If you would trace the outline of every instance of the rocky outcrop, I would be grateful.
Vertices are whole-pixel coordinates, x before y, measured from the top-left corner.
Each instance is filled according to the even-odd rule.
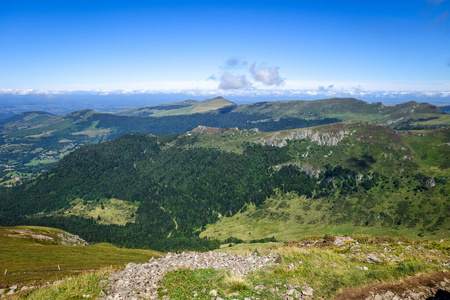
[[[63,232],[58,234],[59,243],[63,245],[70,246],[86,246],[89,244],[88,243],[77,235],[72,234],[67,232]]]
[[[191,132],[195,133],[208,134],[222,134],[226,132],[230,132],[239,131],[239,130],[237,127],[233,128],[221,128],[211,127],[199,125],[199,126],[192,130]]]
[[[56,235],[54,231],[49,231],[44,228],[40,230],[39,229],[21,228],[17,228],[16,227],[9,229],[5,229],[8,232],[7,236],[15,238],[20,238],[33,240],[37,242],[41,242],[45,244],[56,244],[68,246],[88,246],[88,243],[77,235],[62,231],[60,233],[56,233]]]
[[[119,273],[112,275],[109,279],[111,284],[108,293],[104,298],[113,300],[122,299],[138,299],[142,298],[149,299],[157,299],[158,281],[163,278],[166,272],[181,268],[196,269],[204,269],[209,268],[222,269],[226,269],[238,274],[244,275],[254,270],[261,269],[267,266],[276,264],[276,255],[271,255],[267,256],[261,255],[250,255],[244,256],[225,253],[208,252],[204,253],[190,252],[186,252],[179,254],[169,253],[164,257],[157,259],[150,259],[149,263],[141,264],[128,264],[125,270]]]
[[[426,179],[425,186],[430,187],[434,187],[436,186],[436,182],[432,179],[428,179],[427,181]]]
[[[268,145],[273,146],[282,147],[286,145],[288,140],[292,140],[305,139],[309,141],[317,143],[319,145],[336,146],[342,140],[352,134],[350,131],[342,129],[343,130],[329,131],[322,131],[315,129],[302,129],[297,131],[292,132],[286,135],[286,133],[280,132],[275,133],[272,137],[266,139],[262,139],[258,142],[263,145]]]

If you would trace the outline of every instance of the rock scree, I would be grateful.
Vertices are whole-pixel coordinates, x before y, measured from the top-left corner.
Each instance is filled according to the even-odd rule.
[[[108,294],[103,297],[103,299],[113,300],[126,299],[138,299],[142,298],[149,299],[158,299],[158,281],[163,278],[166,272],[178,269],[185,268],[194,270],[211,268],[220,269],[227,269],[237,274],[244,275],[249,273],[253,270],[258,270],[271,265],[277,265],[275,254],[266,256],[253,254],[245,256],[226,253],[207,252],[203,253],[193,252],[184,252],[180,254],[171,253],[169,252],[166,256],[158,259],[151,258],[148,263],[140,264],[136,264],[132,263],[128,264],[124,271],[111,275],[109,279],[110,283]]]

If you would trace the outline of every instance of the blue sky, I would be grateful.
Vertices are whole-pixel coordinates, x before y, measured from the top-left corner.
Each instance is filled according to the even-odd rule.
[[[44,1],[0,0],[0,89],[7,92],[46,90],[97,90],[106,91],[188,93],[203,95],[285,95],[299,98],[303,95],[355,95],[364,100],[364,95],[388,96],[404,94],[436,97],[450,102],[450,0],[394,1],[214,1],[83,1]]]

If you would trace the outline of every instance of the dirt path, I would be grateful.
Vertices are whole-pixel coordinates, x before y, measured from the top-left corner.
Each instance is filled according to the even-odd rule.
[[[450,300],[450,271],[439,271],[431,273],[419,275],[392,283],[375,284],[361,288],[350,288],[342,290],[335,296],[334,300],[348,300],[365,299],[370,300],[375,299],[379,300],[392,299],[415,299]]]

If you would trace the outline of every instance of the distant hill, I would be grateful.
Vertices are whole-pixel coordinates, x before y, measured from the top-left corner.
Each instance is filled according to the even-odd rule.
[[[366,120],[396,129],[413,129],[418,130],[444,127],[450,125],[450,115],[427,103],[408,102],[394,106],[385,106],[379,102],[371,104],[352,98],[337,98],[309,101],[279,101],[237,105],[221,97],[201,101],[189,100],[168,104],[130,109],[117,114],[101,113],[91,110],[84,110],[64,115],[54,115],[44,112],[31,112],[19,114],[0,121],[0,175],[0,184],[7,186],[18,184],[36,176],[76,148],[109,140],[124,134],[134,132],[158,134],[177,134],[187,132],[201,125],[211,127],[249,129],[256,128],[261,131],[273,131],[309,127],[351,120]]]
[[[361,232],[388,235],[446,237],[449,233],[450,127],[420,132],[398,131],[368,122],[352,121],[307,128],[266,133],[253,130],[198,128],[185,134],[169,135],[128,134],[104,143],[83,147],[66,156],[47,173],[28,184],[2,191],[0,206],[0,219],[3,224],[29,224],[59,227],[78,234],[89,241],[109,242],[128,247],[141,247],[162,250],[187,249],[206,249],[218,246],[216,239],[223,240],[232,236],[247,240],[262,238],[267,234],[283,240],[296,236],[332,231],[336,233]],[[128,223],[120,226],[108,217],[113,199],[120,200],[124,207],[137,207],[129,212]],[[208,228],[202,235],[213,239],[201,239],[196,235]],[[95,211],[95,215],[86,214],[86,210]]]
[[[343,121],[360,120],[364,120],[378,123],[387,126],[401,129],[405,126],[415,126],[422,122],[432,120],[440,120],[435,124],[447,124],[450,120],[443,111],[436,107],[427,103],[419,103],[412,101],[392,106],[386,106],[379,102],[370,104],[360,100],[352,98],[333,98],[329,99],[306,101],[285,101],[265,102],[240,105],[234,112],[243,112],[251,114],[270,114],[273,118],[292,117],[300,117],[306,119],[325,118],[336,118]]]
[[[189,114],[202,113],[214,111],[228,107],[232,106],[233,107],[237,105],[234,103],[221,97],[217,97],[212,99],[208,99],[202,102],[194,100],[188,100],[180,102],[172,103],[161,105],[150,106],[134,108],[122,111],[116,113],[117,115],[128,116],[138,116],[142,117],[147,116],[157,117],[173,115],[184,115]]]
[[[448,113],[450,113],[450,104],[446,104],[448,105],[440,105],[439,108],[445,112]]]

